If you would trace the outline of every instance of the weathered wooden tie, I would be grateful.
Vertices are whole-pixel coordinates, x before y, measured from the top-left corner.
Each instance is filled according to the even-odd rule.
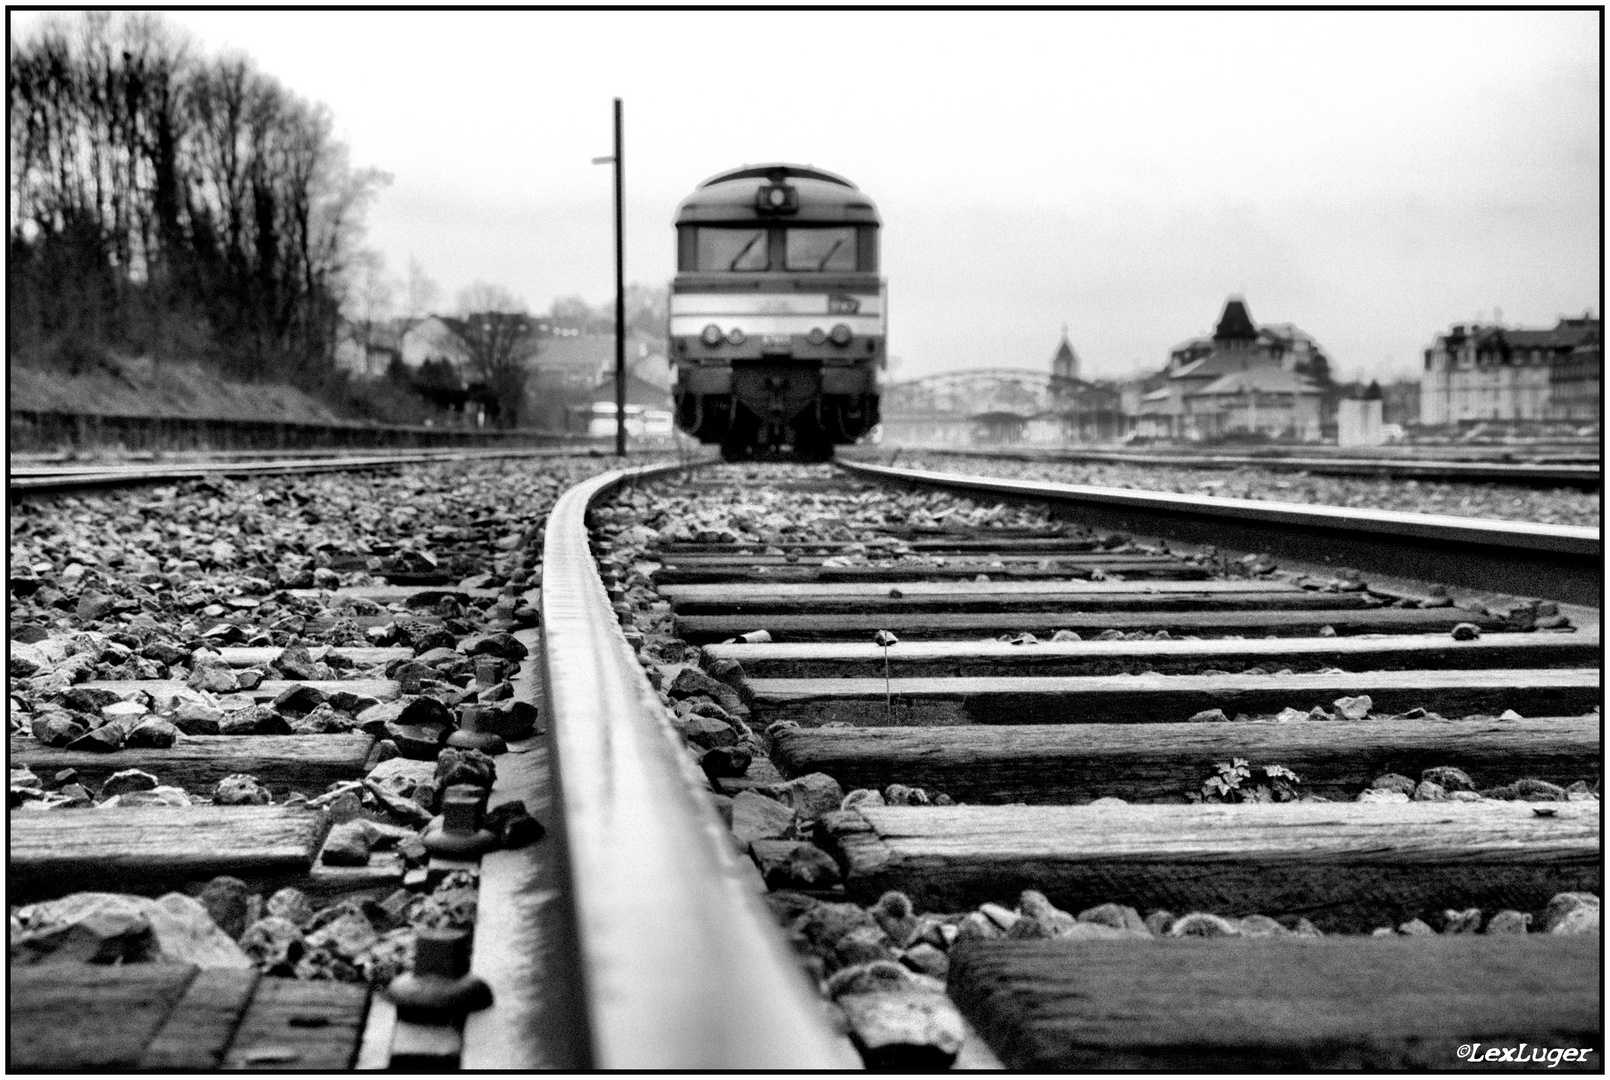
[[[9,1018],[9,1063],[13,1069],[61,1071],[109,1070],[176,1071],[231,1069],[289,1069],[316,1072],[348,1069],[354,1062],[370,996],[365,985],[260,977],[256,969],[197,969],[194,965],[160,962],[116,966],[70,963],[14,966],[10,972]]]
[[[840,553],[851,549],[871,555],[900,549],[928,554],[956,552],[1071,553],[1100,551],[1100,544],[1093,539],[1062,536],[1030,536],[1018,535],[986,536],[976,533],[951,537],[940,534],[880,541],[835,541],[783,539],[775,542],[674,542],[661,544],[656,551],[663,558],[700,554],[745,554],[775,548],[787,551]]]
[[[1286,708],[1331,710],[1336,699],[1368,694],[1376,714],[1399,713],[1420,707],[1452,717],[1513,710],[1554,716],[1586,713],[1602,700],[1597,669],[1564,669],[1453,671],[1425,670],[1274,675],[1147,675],[948,678],[881,678],[749,679],[755,713],[762,724],[791,720],[811,727],[836,720],[864,726],[902,725],[1156,723],[1183,722],[1200,711],[1220,709],[1232,718],[1239,714],[1275,714]]]
[[[886,651],[872,642],[715,644],[704,647],[709,658],[737,660],[749,678],[884,678],[885,667],[898,677],[1079,676],[1155,673],[1194,674],[1209,669],[1240,671],[1256,666],[1269,670],[1315,671],[1326,667],[1375,671],[1408,669],[1475,670],[1501,668],[1589,667],[1597,664],[1601,647],[1595,637],[1543,633],[1495,633],[1469,641],[1429,635],[1364,636],[1348,638],[1312,638],[1051,642],[1017,645],[993,640],[971,642],[903,641]]]
[[[1444,1070],[1466,1066],[1470,1045],[1542,1051],[1543,1062],[1489,1065],[1507,1071],[1523,1068],[1603,1069],[1598,937],[1531,935],[1295,939],[1289,938],[1138,941],[1009,940],[965,943],[952,950],[948,992],[1009,1068],[1040,1071],[1401,1069]],[[1563,1062],[1564,1048],[1593,1050],[1585,1062]]]
[[[1132,725],[1118,724],[920,728],[806,728],[774,734],[770,760],[788,777],[823,771],[847,790],[901,783],[966,802],[1064,804],[1111,796],[1134,802],[1182,802],[1215,773],[1215,764],[1242,757],[1255,766],[1279,764],[1297,773],[1299,792],[1351,798],[1376,777],[1393,772],[1418,781],[1424,768],[1450,765],[1464,770],[1479,788],[1496,787],[1526,776],[1562,785],[1598,779],[1602,755],[1598,715],[1534,719],[1465,721],[1391,721]]]
[[[210,969],[197,972],[184,994],[145,1049],[140,1062],[142,1071],[218,1070],[262,978],[256,968],[239,969]]]
[[[314,1072],[351,1069],[357,1054],[369,998],[368,986],[335,982],[265,979],[260,982],[223,1059],[223,1069],[275,1069]]]
[[[145,892],[228,874],[254,882],[307,875],[329,825],[325,815],[313,809],[275,806],[231,807],[193,806],[68,810],[11,815],[9,882],[14,898],[37,898],[84,890]]]
[[[139,1068],[147,1047],[184,996],[198,969],[192,965],[146,963],[115,966],[66,963],[34,966],[12,965],[8,973],[8,1065],[10,1069],[77,1071]]]
[[[1328,593],[1263,582],[1168,582],[1141,583],[1121,582],[917,582],[895,587],[879,584],[840,583],[755,585],[684,585],[663,587],[660,591],[679,615],[853,614],[898,617],[910,613],[945,612],[993,612],[1235,610],[1359,609],[1367,606],[1362,593]]]
[[[1096,570],[1125,579],[1168,580],[1202,580],[1212,576],[1207,568],[1168,557],[1121,557],[1132,561],[1080,556],[1057,556],[1051,559],[1001,559],[1002,566],[975,561],[937,566],[906,563],[878,566],[824,566],[819,558],[790,563],[785,560],[708,563],[683,560],[660,567],[650,576],[656,585],[734,583],[771,584],[781,582],[838,582],[973,581],[980,573],[994,581],[1090,579]]]
[[[839,858],[850,898],[869,904],[890,888],[906,891],[919,910],[956,911],[987,901],[1014,903],[1022,889],[1038,889],[1064,910],[1078,911],[1105,901],[1183,913],[1201,910],[1226,915],[1305,915],[1323,930],[1362,932],[1451,908],[1540,910],[1556,892],[1598,890],[1601,870],[1598,803],[1543,804],[1544,817],[1529,803],[1436,803],[1380,804],[1298,802],[1280,804],[1017,807],[867,807],[826,815],[817,838]]]
[[[98,785],[114,772],[138,768],[156,776],[161,783],[193,790],[210,787],[228,775],[247,773],[277,791],[284,787],[316,794],[333,782],[361,777],[376,740],[364,733],[275,736],[179,736],[172,747],[159,749],[124,749],[107,754],[47,747],[32,738],[13,737],[10,742],[11,762],[28,766],[35,774],[48,778],[61,769],[73,767],[84,780]]]
[[[222,697],[249,698],[255,703],[269,702],[286,690],[299,685],[316,689],[327,695],[347,693],[363,697],[370,697],[382,702],[394,700],[400,695],[400,686],[396,681],[387,679],[360,679],[330,680],[264,680],[251,689],[235,691]],[[93,680],[78,684],[85,688],[107,690],[127,700],[142,692],[154,696],[171,696],[185,688],[184,683],[173,680]]]
[[[969,635],[1029,632],[1044,638],[1063,628],[1088,637],[1109,629],[1125,632],[1166,630],[1172,633],[1197,635],[1314,636],[1327,625],[1338,635],[1377,633],[1446,633],[1466,621],[1484,631],[1504,629],[1501,620],[1452,608],[1420,609],[1378,608],[1370,609],[1179,611],[1090,611],[979,613],[899,613],[812,615],[772,614],[740,616],[676,616],[675,634],[694,643],[713,643],[759,629],[767,629],[776,640],[793,642],[864,640],[878,630],[891,630],[903,638],[940,639]]]

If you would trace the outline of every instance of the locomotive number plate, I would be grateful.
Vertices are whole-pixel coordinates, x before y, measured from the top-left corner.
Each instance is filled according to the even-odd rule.
[[[762,345],[765,347],[774,347],[787,346],[791,344],[791,339],[789,335],[782,335],[772,334],[762,336]]]
[[[857,314],[861,303],[857,297],[841,294],[828,296],[828,314]]]

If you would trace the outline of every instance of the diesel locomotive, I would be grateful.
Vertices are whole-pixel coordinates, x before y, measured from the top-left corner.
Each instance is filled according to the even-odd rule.
[[[678,370],[673,391],[678,427],[706,444],[718,444],[726,460],[789,455],[813,461],[831,457],[833,445],[853,443],[879,422],[877,373],[885,364],[886,284],[878,274],[880,217],[872,201],[843,177],[809,166],[766,164],[733,169],[704,181],[677,209],[678,264],[670,295],[669,357]]]

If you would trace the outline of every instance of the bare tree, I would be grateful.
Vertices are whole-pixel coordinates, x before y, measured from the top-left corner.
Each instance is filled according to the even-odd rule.
[[[351,341],[357,348],[363,360],[365,374],[371,374],[369,367],[373,354],[391,343],[386,327],[396,303],[396,280],[385,274],[384,256],[372,250],[362,250],[354,257],[353,280],[347,294],[346,328]]]
[[[528,314],[525,303],[504,287],[477,281],[459,294],[456,330],[465,342],[473,374],[483,387],[493,407],[494,420],[501,427],[518,427],[529,362],[536,354],[535,320]]]
[[[441,291],[438,283],[428,276],[417,259],[410,255],[408,273],[404,289],[404,308],[403,317],[406,321],[405,330],[429,317],[432,309],[438,302]]]
[[[378,171],[351,169],[326,110],[297,97],[242,56],[200,60],[153,15],[97,12],[52,22],[12,45],[8,89],[11,191],[7,272],[8,355],[65,356],[68,362],[112,348],[140,352],[181,352],[220,363],[246,378],[276,377],[313,388],[329,378],[344,304],[362,276],[355,260],[365,205],[387,178]]]

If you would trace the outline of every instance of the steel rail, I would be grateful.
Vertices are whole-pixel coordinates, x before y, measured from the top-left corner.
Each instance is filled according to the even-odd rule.
[[[900,447],[906,451],[960,456],[1060,463],[1125,464],[1223,470],[1250,467],[1279,472],[1301,471],[1321,475],[1425,480],[1443,482],[1486,482],[1525,486],[1564,486],[1592,490],[1602,487],[1602,464],[1464,461],[1443,459],[1409,459],[1380,457],[1151,454],[1134,452],[1061,449],[1004,448],[996,449],[949,447],[923,444]]]
[[[96,465],[65,469],[15,468],[9,470],[8,485],[10,492],[20,494],[201,479],[211,476],[239,477],[348,471],[413,464],[525,457],[583,456],[595,452],[590,448],[523,448],[473,449],[377,454],[303,457],[299,459],[192,462],[168,464],[144,464],[121,466]]]
[[[673,463],[605,473],[571,488],[560,497],[547,519],[541,604],[548,719],[552,730],[560,823],[563,831],[594,1069],[842,1069],[847,1063],[807,979],[762,905],[754,867],[740,864],[714,807],[695,790],[704,786],[668,723],[660,699],[627,643],[593,560],[585,519],[589,506],[623,484],[665,475],[682,467]]]
[[[1039,481],[1009,480],[838,460],[838,466],[851,474],[897,483],[1047,503],[1064,517],[1076,506],[1079,521],[1095,526],[1242,551],[1260,552],[1374,573],[1599,607],[1604,593],[1601,531],[1592,528],[1134,490]]]

